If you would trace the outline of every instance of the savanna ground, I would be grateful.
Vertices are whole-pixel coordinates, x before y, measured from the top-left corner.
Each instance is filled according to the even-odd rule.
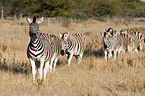
[[[105,28],[111,27],[117,29],[115,30],[120,30],[126,28],[131,28],[138,27],[145,37],[145,22],[142,20],[135,20],[128,23],[124,23],[125,21],[112,20],[108,20],[104,22],[103,21],[89,20],[76,23],[71,22],[63,22],[63,23],[53,20],[48,24],[46,20],[40,25],[40,31],[46,33],[54,34],[58,36],[58,32],[61,33],[67,32],[72,33],[78,32],[84,34],[86,37],[87,43],[87,47],[84,56],[80,65],[76,63],[75,57],[73,58],[70,69],[67,66],[67,60],[65,56],[64,57],[60,56],[59,59],[58,64],[54,72],[48,72],[46,83],[45,81],[42,86],[38,87],[32,83],[32,79],[31,66],[27,58],[26,54],[27,46],[30,40],[28,32],[28,24],[24,18],[21,22],[9,20],[0,21],[0,81],[0,96],[113,96],[141,96],[145,95],[145,45],[143,50],[138,53],[131,53],[133,54],[126,53],[125,55],[121,55],[115,63],[111,58],[107,64],[104,58],[102,39],[100,32],[104,32]]]

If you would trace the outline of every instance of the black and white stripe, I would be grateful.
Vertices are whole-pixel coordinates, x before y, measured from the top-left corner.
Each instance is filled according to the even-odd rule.
[[[70,67],[72,57],[75,56],[78,61],[78,63],[80,63],[86,46],[85,37],[81,34],[77,33],[73,34],[65,33],[63,35],[59,34],[59,35],[61,39],[61,53],[63,56],[65,52],[66,53],[68,60],[68,66]]]
[[[104,48],[105,59],[108,60],[108,57],[109,59],[112,55],[116,61],[116,55],[119,49],[121,50],[122,48],[122,41],[120,37],[119,39],[119,34],[109,36],[111,35],[107,33],[109,32],[105,32],[101,34],[103,38],[103,42]]]
[[[138,51],[143,49],[144,38],[142,34],[138,31],[135,31],[131,29],[124,29],[126,30],[121,30],[121,32],[123,32],[128,35],[131,39],[133,44],[131,49],[130,52],[134,51],[138,52]]]
[[[117,53],[120,54],[121,52],[125,53],[126,51],[131,49],[133,44],[132,45],[132,40],[129,36],[129,35],[124,32],[120,32],[114,31],[112,35],[111,36],[109,32],[111,31],[107,31],[103,33],[101,33],[101,34],[103,38],[104,50],[105,58],[107,61],[109,57],[110,58],[112,55],[116,61],[116,57]]]
[[[36,70],[35,67],[36,66],[35,62],[38,61],[40,62],[40,67],[38,69],[38,79],[42,80],[42,78],[43,72],[44,74],[44,81],[46,78],[46,76],[48,68],[52,69],[52,65],[54,61],[54,70],[56,65],[56,64],[58,57],[58,56],[60,52],[60,42],[59,38],[53,35],[46,34],[44,33],[40,33],[39,30],[39,24],[43,21],[43,17],[38,21],[37,22],[35,17],[34,17],[32,22],[29,18],[26,18],[29,24],[30,24],[29,27],[29,32],[30,40],[29,44],[27,48],[27,56],[29,59],[32,66],[33,81],[35,81]],[[43,71],[44,69],[44,72]]]

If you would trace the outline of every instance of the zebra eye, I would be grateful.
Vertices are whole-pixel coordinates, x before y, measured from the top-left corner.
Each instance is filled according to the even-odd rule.
[[[65,40],[64,44],[66,45],[67,43]]]
[[[64,37],[67,37],[67,34],[65,34]]]

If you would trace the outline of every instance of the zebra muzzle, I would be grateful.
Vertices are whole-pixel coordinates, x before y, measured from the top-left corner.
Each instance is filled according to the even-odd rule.
[[[106,49],[107,47],[108,46],[104,44],[104,48]]]
[[[64,50],[61,50],[61,55],[63,56],[65,52]]]
[[[30,37],[36,36],[36,33],[30,33]]]

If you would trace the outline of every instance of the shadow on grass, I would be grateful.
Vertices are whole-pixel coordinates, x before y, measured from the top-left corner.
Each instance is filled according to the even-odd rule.
[[[100,49],[92,51],[93,50],[85,50],[84,54],[85,56],[89,56],[94,55],[96,57],[103,57],[104,55],[104,50],[102,46]]]
[[[27,63],[21,62],[23,63],[17,63],[19,62],[15,63],[15,59],[13,59],[13,63],[12,64],[8,64],[6,61],[6,59],[4,59],[2,63],[2,61],[0,61],[0,69],[1,71],[5,71],[12,72],[14,74],[18,74],[18,73],[27,75],[31,73],[31,66]]]
[[[9,64],[6,62],[6,59],[2,60],[0,60],[0,71],[5,71],[10,72],[14,74],[24,74],[27,75],[32,73],[30,72],[32,72],[30,63],[20,62],[15,62],[15,59],[13,59],[13,63]],[[40,62],[38,61],[34,62],[36,63],[36,68],[39,68],[40,66]],[[63,62],[64,61],[58,60],[57,65],[61,65]]]
[[[9,64],[6,62],[6,59],[2,60],[0,60],[0,71],[5,71],[12,72],[14,74],[18,74],[18,73],[27,75],[30,74],[31,74],[31,67],[30,63],[27,63],[23,61],[24,62],[15,62],[15,59],[13,59],[13,63]],[[103,47],[101,48],[100,49],[95,51],[89,50],[85,50],[84,55],[84,56],[89,57],[89,56],[102,57],[104,56],[104,52]],[[62,60],[58,60],[57,65],[58,66],[63,64],[66,63],[66,62]],[[36,67],[39,68],[40,64],[40,62],[36,62]]]

